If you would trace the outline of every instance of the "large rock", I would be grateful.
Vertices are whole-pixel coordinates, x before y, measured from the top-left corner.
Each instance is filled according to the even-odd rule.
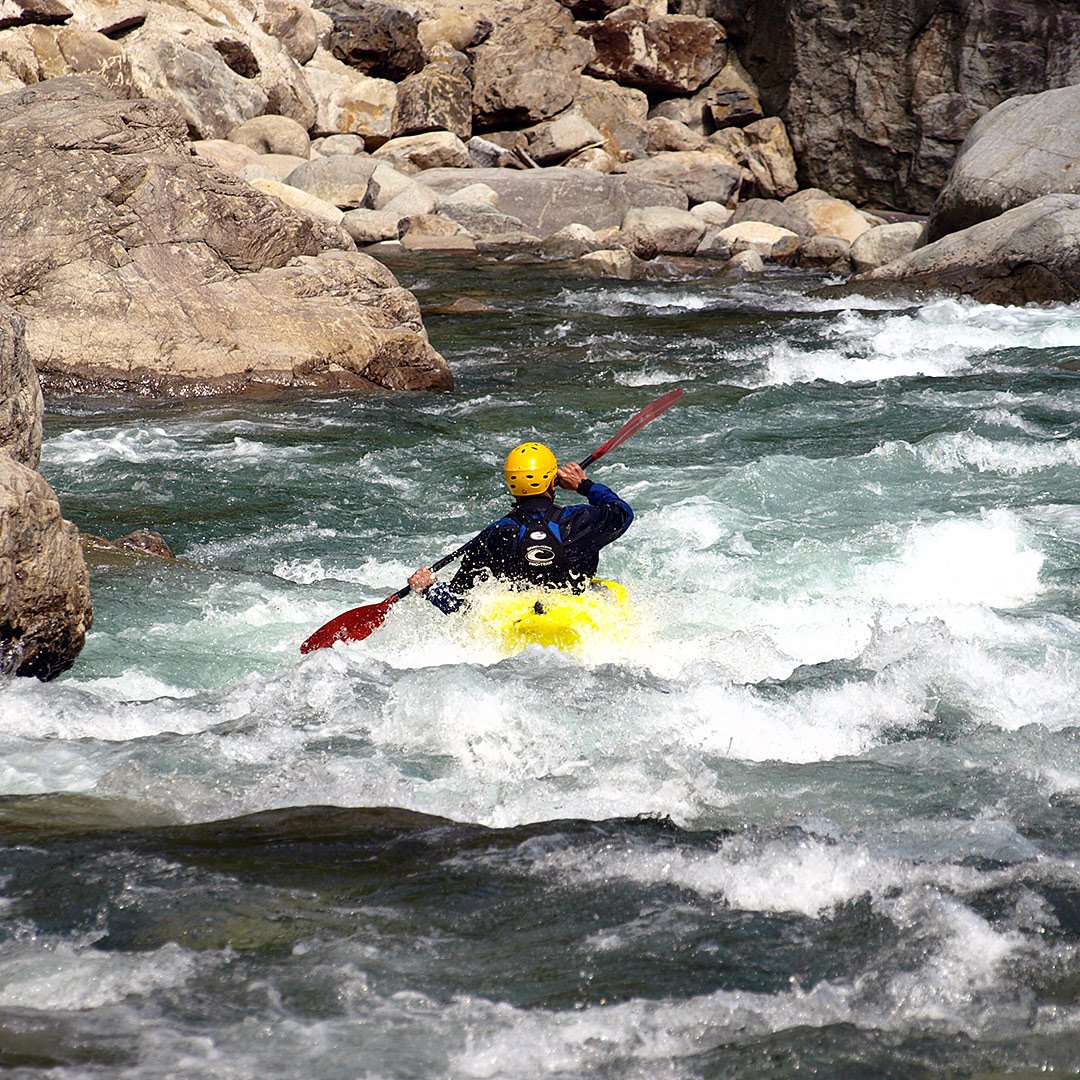
[[[593,47],[574,33],[575,25],[569,12],[554,0],[534,0],[496,29],[488,40],[476,49],[474,60],[473,119],[476,130],[489,130],[535,123],[559,113],[573,101],[577,93],[582,69],[593,57]]]
[[[793,232],[802,239],[814,235],[814,229],[804,215],[799,212],[797,204],[787,206],[783,201],[755,198],[750,198],[739,203],[729,221],[723,224],[735,224],[745,221],[755,221],[764,222]]]
[[[301,164],[284,177],[285,183],[337,207],[355,209],[362,204],[368,191],[369,182],[378,163],[370,157],[336,155],[331,157],[315,159]]]
[[[520,171],[496,168],[467,170],[439,169],[420,173],[417,178],[442,195],[449,194],[467,185],[482,182],[497,192],[501,211],[519,219],[535,234],[544,238],[570,224],[581,223],[597,230],[619,225],[628,208],[645,206],[669,206],[686,210],[686,198],[682,191],[673,187],[628,175],[609,174],[561,167]]]
[[[307,158],[310,150],[310,140],[305,128],[296,121],[288,117],[274,115],[257,117],[247,121],[228,133],[228,141],[246,146],[260,154],[285,154]]]
[[[0,219],[0,290],[26,319],[26,339],[31,358],[46,382],[70,388],[115,388],[148,392],[235,391],[255,384],[410,388],[448,386],[449,371],[427,341],[415,299],[382,266],[352,250],[348,236],[288,209],[189,153],[184,123],[175,111],[153,101],[120,99],[100,82],[61,78],[0,97],[0,196],[7,211]]]
[[[965,140],[946,183],[935,204],[927,230],[931,240],[987,219],[1046,194],[1055,192],[1080,193],[1080,84],[1033,95],[1008,99],[977,122]]]
[[[1080,194],[1049,194],[994,218],[949,235],[896,260],[860,276],[855,280],[902,281],[925,287],[955,290],[985,303],[1017,304],[1059,301],[1072,303],[1080,299]]]
[[[315,6],[331,18],[333,26],[329,40],[330,49],[335,57],[364,74],[396,81],[420,70],[425,62],[417,30],[417,18],[399,7],[370,0],[316,0]]]
[[[834,198],[819,189],[806,189],[784,199],[785,206],[798,212],[808,223],[814,236],[833,236],[852,243],[871,227],[864,216],[848,201]]]
[[[395,138],[382,145],[372,156],[377,161],[384,161],[400,171],[411,172],[440,168],[468,169],[469,165],[468,149],[459,137],[448,131],[439,131]]]
[[[914,251],[924,239],[925,227],[922,223],[914,221],[902,221],[874,227],[863,233],[851,245],[850,256],[853,269],[859,274],[890,263]]]
[[[647,143],[646,127],[648,111],[648,98],[643,91],[583,75],[580,80],[572,109],[595,127],[604,139],[604,149],[617,160],[626,160],[640,155],[645,151]]]
[[[36,469],[40,458],[42,435],[42,397],[38,375],[30,360],[24,337],[25,327],[24,320],[6,305],[0,303],[0,454],[7,454],[23,464]]]
[[[528,154],[541,165],[561,163],[571,155],[589,146],[601,146],[604,142],[604,138],[597,128],[583,117],[571,111],[523,131],[528,141]]]
[[[877,0],[781,0],[753,5],[739,0],[710,0],[709,5],[737,40],[740,58],[759,88],[765,113],[784,119],[799,163],[801,184],[820,187],[852,201],[922,213],[929,212],[963,140],[974,121],[1008,97],[1080,83],[1080,8],[1060,0],[914,0],[884,5]]]
[[[420,72],[410,76],[398,84],[396,105],[393,118],[394,135],[408,135],[437,130],[450,131],[463,140],[470,139],[472,127],[472,84],[465,73],[442,63],[431,63]]]
[[[799,238],[797,234],[786,229],[763,222],[750,220],[730,225],[719,231],[718,237],[727,244],[734,256],[746,251],[754,251],[762,260],[786,262],[795,255],[799,247]]]
[[[259,19],[259,25],[269,36],[280,42],[287,53],[297,64],[304,65],[311,59],[322,40],[329,35],[333,23],[324,13],[312,11],[300,0],[262,0],[262,9]]]
[[[643,246],[662,254],[689,255],[696,250],[705,232],[705,224],[697,217],[687,211],[664,207],[650,207],[629,210],[622,221],[622,231],[630,242],[628,247],[639,255]]]
[[[681,15],[665,16],[647,20],[641,9],[630,9],[637,13],[628,18],[621,10],[604,20],[583,26],[578,32],[595,47],[596,55],[587,68],[589,74],[614,80],[622,85],[636,87],[652,94],[686,94],[695,92],[723,67],[727,56],[726,35],[722,26],[714,20]]]
[[[76,527],[63,519],[55,494],[37,471],[0,451],[0,671],[49,680],[71,666],[82,647],[93,617],[89,594],[89,578]]]
[[[708,201],[726,203],[737,193],[742,181],[742,173],[737,163],[725,152],[718,150],[703,151],[675,151],[659,153],[649,158],[633,160],[618,166],[619,170],[640,180],[645,180],[677,187],[686,194],[690,204]]]
[[[313,127],[317,135],[348,133],[362,135],[370,145],[377,146],[394,134],[394,117],[397,101],[397,85],[391,81],[367,76],[356,72],[324,50],[319,49],[303,71],[317,101],[317,109]]]

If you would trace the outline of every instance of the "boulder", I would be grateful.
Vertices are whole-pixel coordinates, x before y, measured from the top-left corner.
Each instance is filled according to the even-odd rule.
[[[685,210],[679,210],[668,207],[649,207],[630,209],[623,219],[621,228],[629,243],[629,247],[635,254],[642,255],[640,238],[649,249],[661,254],[688,255],[695,252],[705,232],[705,225],[699,218]]]
[[[119,36],[140,26],[145,22],[149,14],[150,6],[146,0],[80,0],[70,5],[75,13],[71,23],[102,34]]]
[[[350,208],[359,207],[365,198],[370,180],[377,163],[373,158],[354,156],[334,156],[304,162],[285,176],[284,183],[321,200],[333,207]]]
[[[822,235],[823,236],[811,236],[801,241],[797,258],[798,264],[802,267],[810,269],[826,269],[833,268],[847,271],[850,267],[849,254],[852,246],[849,242],[838,237]]]
[[[365,144],[362,136],[355,134],[337,134],[339,135],[324,136],[312,141],[311,146],[311,154],[321,157],[342,156],[355,156],[365,153]]]
[[[505,167],[518,164],[513,154],[500,144],[491,140],[474,135],[467,144],[471,167],[486,168]]]
[[[630,161],[617,166],[617,170],[639,179],[673,186],[684,192],[691,204],[708,201],[727,203],[737,193],[742,180],[742,172],[730,155],[718,150],[703,151],[677,151],[660,153],[649,158]]]
[[[270,153],[259,155],[256,161],[240,171],[237,175],[247,178],[247,171],[255,167],[263,171],[253,175],[266,175],[283,181],[296,170],[307,163],[307,158],[286,154]]]
[[[354,251],[347,235],[296,212],[190,154],[184,122],[176,111],[155,101],[121,99],[102,82],[66,77],[0,96],[0,195],[7,210],[0,220],[0,298],[7,297],[25,319],[27,349],[45,384],[67,390],[136,390],[147,393],[235,392],[257,385],[409,389],[449,386],[449,369],[427,341],[415,299],[381,265]]]
[[[798,250],[800,241],[796,233],[764,222],[752,221],[744,221],[727,227],[719,231],[719,238],[727,243],[734,255],[747,251],[754,251],[762,260],[782,262],[789,261]]]
[[[287,116],[265,115],[249,120],[231,130],[226,137],[228,141],[246,146],[260,154],[285,154],[307,159],[310,149],[310,140],[306,129],[296,121]]]
[[[401,171],[414,172],[430,169],[446,168],[467,169],[469,165],[469,156],[467,147],[456,135],[448,131],[437,131],[391,139],[374,152],[373,158],[378,161],[385,161]]]
[[[417,183],[410,175],[400,171],[387,162],[372,159],[374,167],[370,174],[367,193],[364,202],[365,207],[382,210],[391,200]]]
[[[594,46],[596,55],[586,68],[588,74],[613,80],[622,85],[635,87],[654,95],[694,93],[723,67],[727,57],[727,43],[724,28],[713,19],[681,15],[663,16],[648,20],[640,9],[631,9],[641,13],[628,18],[622,12],[580,28],[579,33]]]
[[[650,153],[669,151],[692,151],[705,149],[709,144],[703,136],[691,130],[685,123],[662,116],[652,116],[647,122],[647,148]]]
[[[798,189],[794,155],[784,124],[779,118],[769,117],[746,125],[742,130],[748,141],[748,154],[744,163],[754,177],[754,187],[758,195],[765,199],[782,198],[794,194]]]
[[[906,221],[884,224],[870,229],[862,234],[851,244],[850,256],[853,269],[859,274],[886,264],[914,251],[924,239],[925,226],[918,222]]]
[[[400,219],[432,214],[436,213],[438,201],[434,192],[424,184],[414,182],[380,206],[380,210],[395,215]]]
[[[762,106],[757,89],[748,75],[735,58],[730,58],[728,64],[693,98],[702,108],[702,119],[706,132],[731,126],[741,127],[763,118]]]
[[[70,668],[82,647],[93,617],[89,593],[89,577],[75,525],[63,519],[55,494],[41,476],[33,469],[5,453],[0,453],[0,672],[50,679]]]
[[[366,76],[353,70],[321,48],[303,70],[318,104],[313,126],[316,133],[322,135],[349,133],[361,135],[375,147],[390,137],[394,132],[393,121],[397,98],[397,85],[390,81]]]
[[[644,263],[624,247],[597,251],[583,255],[578,261],[578,266],[584,271],[595,276],[623,280],[633,280],[641,278],[644,272]]]
[[[562,111],[573,101],[578,91],[582,69],[593,57],[593,48],[576,34],[572,15],[555,0],[533,0],[529,5],[506,20],[475,50],[473,76],[473,127],[482,131],[537,123]]]
[[[793,232],[802,239],[814,235],[814,230],[804,215],[799,212],[797,205],[788,206],[782,200],[751,198],[739,203],[730,218],[730,223],[735,224],[745,221],[755,221],[768,223]]]
[[[440,211],[440,215],[457,223],[478,240],[485,238],[531,235],[526,225],[519,219],[490,206],[482,204],[459,203],[443,201]]]
[[[457,223],[434,214],[422,214],[408,220],[401,236],[401,243],[406,250],[421,251],[472,252],[476,250],[476,240]]]
[[[532,233],[544,238],[571,223],[585,223],[596,230],[620,224],[626,211],[634,206],[672,206],[678,209],[686,209],[686,196],[677,188],[628,175],[607,175],[587,170],[564,168],[548,168],[518,171],[506,169],[432,170],[419,174],[418,178],[443,196],[472,183],[483,182],[497,192],[502,211],[521,220]]]
[[[299,65],[306,64],[314,55],[321,42],[329,35],[332,23],[328,16],[320,12],[313,11],[298,0],[262,0],[262,8],[258,23],[268,36],[278,41],[290,57]]]
[[[733,254],[725,267],[725,272],[736,277],[757,275],[764,271],[764,261],[759,253],[751,247]]]
[[[489,37],[493,28],[491,21],[483,14],[461,11],[451,11],[439,14],[432,18],[421,20],[418,24],[418,35],[425,54],[429,59],[437,46],[448,45],[455,50],[462,53],[479,45]]]
[[[959,145],[976,119],[1009,97],[1080,83],[1080,8],[1057,0],[959,0],[883,5],[877,0],[774,0],[767,4],[726,3],[723,20],[740,42],[740,55],[761,92],[765,112],[778,114],[786,124],[799,164],[802,184],[818,186],[850,201],[927,214],[943,186]]]
[[[578,152],[564,163],[566,168],[583,169],[605,173],[612,173],[615,169],[617,162],[613,156],[602,148],[587,148]]]
[[[690,212],[701,220],[708,226],[725,227],[732,222],[734,211],[719,203],[710,201],[697,204],[690,208]]]
[[[627,160],[645,153],[647,142],[648,97],[640,90],[583,75],[574,98],[573,111],[593,125],[600,133],[604,141],[604,149],[616,160]]]
[[[582,224],[571,224],[561,229],[544,240],[541,249],[544,255],[553,258],[578,258],[600,248],[600,242],[594,230]]]
[[[1008,99],[980,119],[966,136],[948,178],[932,209],[927,234],[931,240],[987,219],[1049,193],[1080,193],[1080,85]]]
[[[955,290],[981,302],[1019,305],[1031,302],[1076,302],[1080,297],[1080,194],[1049,194],[999,216],[954,233],[887,264],[858,276],[857,280],[908,282],[922,287]]]
[[[42,436],[42,397],[38,375],[31,362],[25,342],[25,323],[8,305],[0,304],[0,455],[8,455],[24,465],[36,468],[40,459]]]
[[[279,200],[285,205],[333,226],[340,225],[343,215],[343,210],[333,203],[313,194],[307,192],[273,178],[253,176],[247,180],[253,187],[265,194]]]
[[[209,140],[198,140],[191,143],[192,152],[199,157],[212,162],[228,174],[237,175],[244,167],[259,161],[261,155],[250,147],[223,139],[211,139]]]
[[[731,258],[732,254],[731,247],[728,241],[720,235],[722,231],[723,226],[706,225],[704,234],[694,254],[699,257],[726,260]]]
[[[524,130],[528,143],[528,153],[539,165],[558,164],[584,148],[602,144],[605,140],[596,127],[583,117],[572,112],[567,112],[554,119]]]
[[[449,131],[462,140],[470,139],[472,129],[472,84],[464,73],[450,70],[439,64],[429,64],[421,71],[408,77],[398,84],[396,105],[393,116],[393,129],[395,136],[442,130]]]
[[[487,184],[479,183],[473,183],[441,198],[442,205],[480,205],[497,208],[499,204],[498,193]]]
[[[809,225],[813,235],[835,236],[852,243],[871,227],[859,211],[850,202],[834,198],[819,189],[806,189],[784,199],[784,205],[799,212]]]
[[[344,214],[341,224],[358,245],[365,245],[398,238],[400,216],[390,211],[359,208]]]
[[[315,7],[330,17],[332,24],[328,46],[335,57],[360,72],[373,77],[398,81],[422,68],[424,60],[415,17],[399,7],[370,0],[315,0]]]

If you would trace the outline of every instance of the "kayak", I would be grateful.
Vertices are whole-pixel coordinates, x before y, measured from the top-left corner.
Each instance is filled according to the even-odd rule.
[[[550,590],[500,592],[474,597],[467,619],[472,631],[500,646],[509,654],[519,652],[532,644],[556,648],[571,653],[578,652],[594,639],[608,641],[623,635],[632,619],[632,611],[626,588],[617,582],[593,578],[586,592],[579,594]]]

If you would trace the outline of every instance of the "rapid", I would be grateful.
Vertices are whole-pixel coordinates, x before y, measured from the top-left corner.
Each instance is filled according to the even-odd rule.
[[[52,400],[41,469],[82,531],[114,537],[141,527],[163,532],[178,561],[89,554],[96,622],[76,666],[57,681],[0,680],[0,1062],[27,1077],[415,1078],[952,1077],[1076,1070],[1080,1040],[1080,307],[1000,308],[952,298],[860,295],[821,276],[781,271],[744,283],[586,281],[547,267],[481,261],[466,269],[416,257],[393,268],[421,300],[431,338],[456,373],[451,394],[283,395],[263,401]],[[459,546],[506,506],[500,462],[517,441],[543,439],[564,459],[582,459],[650,400],[678,385],[684,400],[590,470],[635,507],[635,525],[602,555],[601,572],[629,587],[639,622],[624,639],[595,641],[582,658],[536,647],[507,659],[422,601],[404,600],[368,640],[300,657],[299,642],[334,614],[397,590],[411,570]],[[439,314],[462,294],[494,309],[474,315]]]

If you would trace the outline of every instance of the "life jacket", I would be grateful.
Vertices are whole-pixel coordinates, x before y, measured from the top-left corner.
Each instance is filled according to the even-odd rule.
[[[557,518],[561,510],[553,504],[544,510],[516,508],[498,523],[517,527],[506,569],[512,578],[526,584],[555,588],[569,588],[576,592],[584,590],[589,577],[575,571],[565,548]]]

